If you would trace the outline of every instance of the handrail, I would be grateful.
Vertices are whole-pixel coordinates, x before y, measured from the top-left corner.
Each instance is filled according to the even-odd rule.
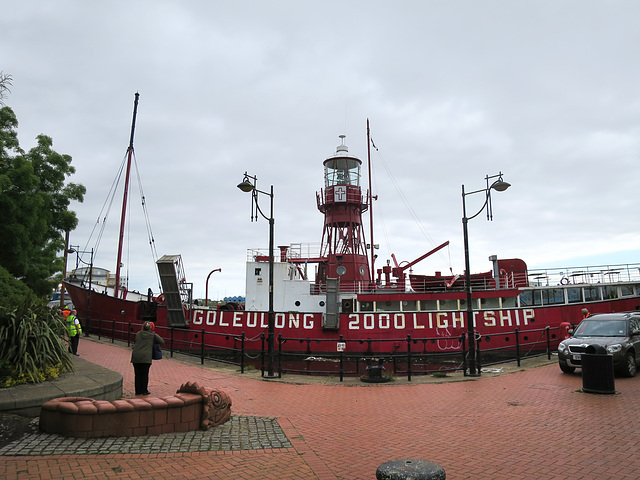
[[[337,343],[335,339],[285,337],[280,333],[277,338],[277,372],[279,377],[287,373],[314,375],[339,375],[340,382],[344,381],[344,376],[363,375],[362,365],[371,359],[382,360],[384,364],[392,366],[394,375],[405,375],[410,382],[415,375],[427,375],[437,371],[466,371],[467,340],[465,334],[458,336],[419,337],[411,335],[396,338],[376,339],[367,338],[345,339],[341,334],[338,341],[347,345],[344,351],[329,352],[321,345],[329,343]],[[560,327],[547,327],[523,331],[517,328],[512,331],[492,334],[483,334],[476,337],[476,362],[480,372],[483,367],[512,361],[516,361],[519,367],[522,359],[544,355],[551,359],[552,352],[560,341]],[[189,341],[176,339],[174,333],[181,328],[156,326],[159,333],[165,340],[164,348],[168,350],[172,359],[176,353],[197,357],[203,365],[208,360],[240,366],[241,373],[245,372],[246,361],[252,357],[246,347],[246,338],[244,332],[239,335],[190,330],[195,338]],[[134,328],[139,326],[127,321],[99,321],[98,336],[111,337],[111,341],[122,340],[130,344],[135,334]],[[266,342],[264,332],[252,341],[261,343],[259,355],[263,374],[265,370]],[[287,351],[285,347],[288,342],[295,343],[306,343],[305,351]],[[498,348],[491,348],[491,339],[501,337],[506,346]],[[412,346],[422,344],[422,352]],[[446,351],[439,348],[445,341]],[[307,368],[295,368],[302,364]],[[328,364],[335,368],[327,368]]]

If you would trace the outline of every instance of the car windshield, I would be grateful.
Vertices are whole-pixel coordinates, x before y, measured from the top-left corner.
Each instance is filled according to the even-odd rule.
[[[595,321],[585,320],[577,327],[575,336],[597,336],[601,337],[614,336],[622,336],[626,335],[626,323],[624,320],[604,321],[593,320]]]

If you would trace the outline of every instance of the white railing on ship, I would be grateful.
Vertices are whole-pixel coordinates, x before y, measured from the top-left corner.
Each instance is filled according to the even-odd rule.
[[[625,282],[640,282],[640,263],[631,263],[627,264],[617,264],[537,269],[530,269],[525,272],[510,272],[509,274],[500,276],[500,288],[513,288],[526,282],[530,286],[551,286],[575,284],[605,284]],[[287,249],[286,259],[321,258],[320,244],[291,244]],[[374,289],[368,288],[360,282],[350,285],[342,285],[341,290],[346,291],[361,292],[369,290],[380,292],[385,290],[406,291],[412,291],[408,277],[403,288],[396,284],[392,286],[383,287],[379,286]],[[247,261],[254,261],[258,258],[264,259],[268,258],[268,249],[248,249],[247,254]],[[479,283],[473,283],[472,290],[488,290],[496,288],[492,283],[483,284]],[[282,261],[280,251],[274,252],[276,262]],[[312,290],[319,291],[325,287],[312,284]]]
[[[311,243],[305,244],[299,243],[295,243],[287,246],[286,260],[292,260],[310,258],[320,258],[321,254],[320,252],[321,244],[317,243]],[[269,252],[267,248],[263,248],[259,249],[247,249],[247,261],[256,261],[257,258],[268,259]],[[281,254],[280,249],[277,248],[274,252],[274,260],[277,262],[281,261]]]
[[[640,263],[635,263],[631,264],[601,265],[590,266],[553,268],[541,269],[532,269],[528,271],[529,284],[532,286],[552,286],[574,284],[604,284],[624,282],[636,282],[640,281]]]

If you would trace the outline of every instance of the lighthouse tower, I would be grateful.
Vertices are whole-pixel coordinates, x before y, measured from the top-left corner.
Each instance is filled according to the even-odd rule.
[[[371,280],[362,220],[362,213],[368,210],[368,199],[363,199],[360,183],[362,161],[348,153],[348,149],[344,142],[345,135],[340,135],[341,143],[337,148],[335,154],[324,161],[324,174],[325,182],[324,189],[317,193],[318,208],[324,215],[324,225],[320,255],[324,261],[319,264],[316,280],[318,284],[326,284],[328,279],[339,279],[340,291],[355,291],[369,287]]]

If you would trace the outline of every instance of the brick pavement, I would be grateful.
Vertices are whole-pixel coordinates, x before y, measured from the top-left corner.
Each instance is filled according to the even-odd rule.
[[[616,395],[583,394],[581,376],[561,374],[556,364],[498,376],[451,383],[371,384],[343,385],[279,383],[233,373],[226,369],[214,369],[181,363],[167,358],[152,365],[150,389],[153,395],[170,395],[187,380],[224,390],[233,398],[233,415],[276,418],[292,447],[232,451],[18,456],[2,456],[0,478],[68,479],[75,478],[106,479],[171,478],[272,479],[374,479],[377,466],[389,460],[419,457],[443,465],[449,479],[640,479],[640,441],[634,419],[640,405],[640,379],[616,378]],[[123,374],[125,396],[132,396],[133,370],[129,362],[129,350],[116,345],[86,340],[80,343],[83,358]]]

